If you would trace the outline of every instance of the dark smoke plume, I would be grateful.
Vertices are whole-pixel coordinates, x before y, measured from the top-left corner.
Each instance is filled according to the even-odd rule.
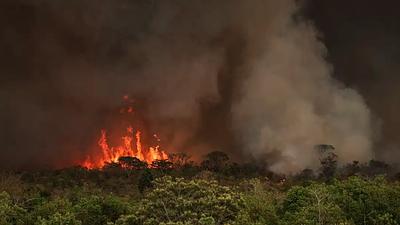
[[[3,108],[0,113],[1,131],[1,159],[3,167],[59,167],[71,165],[88,154],[96,139],[100,128],[113,122],[113,114],[121,105],[121,97],[127,94],[137,101],[147,129],[159,133],[167,150],[185,151],[198,156],[215,149],[226,151],[236,156],[253,157],[267,154],[270,168],[280,172],[290,172],[318,165],[314,144],[331,143],[337,148],[340,159],[344,161],[371,159],[373,138],[370,113],[361,96],[332,78],[332,68],[325,60],[327,51],[312,23],[302,17],[299,4],[292,0],[251,0],[247,1],[233,0],[210,1],[198,0],[185,1],[181,0],[159,1],[142,0],[132,1],[80,0],[62,1],[58,0],[22,1],[8,0],[1,3],[1,79],[0,100]]]

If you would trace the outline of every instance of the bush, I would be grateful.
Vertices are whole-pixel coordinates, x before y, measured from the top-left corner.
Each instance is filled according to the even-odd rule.
[[[286,197],[282,205],[282,224],[293,225],[316,225],[353,224],[347,220],[344,213],[334,200],[329,190],[329,186],[325,184],[312,184],[312,185],[305,187],[296,186],[291,188],[288,192]]]
[[[62,224],[71,224],[66,221],[72,221],[71,222],[75,221],[74,216],[72,210],[72,203],[67,200],[62,198],[58,198],[50,201],[46,201],[42,199],[39,201],[37,201],[41,203],[36,205],[30,212],[29,215],[29,224],[53,224],[62,219],[67,222]]]
[[[365,180],[359,177],[352,177],[344,181],[340,182],[337,181],[332,189],[334,193],[333,195],[340,208],[344,210],[346,217],[352,220],[357,224],[369,225],[382,224],[400,224],[400,188],[398,184],[397,185],[389,184],[384,177],[378,177],[372,180]]]
[[[236,192],[227,187],[218,185],[215,181],[195,180],[188,181],[180,178],[176,179],[167,176],[155,180],[154,185],[154,189],[146,195],[138,210],[132,215],[123,217],[116,223],[125,225],[142,224],[150,225],[169,224],[228,224],[234,221],[243,205],[243,201],[240,195]]]
[[[252,190],[247,192],[243,195],[244,203],[244,207],[239,215],[238,219],[235,224],[240,225],[245,225],[249,224],[258,225],[274,225],[278,224],[279,220],[277,213],[276,206],[278,203],[277,197],[279,194],[271,191],[267,191],[263,186],[259,179],[251,179],[250,183]]]
[[[36,221],[35,225],[80,225],[82,224],[81,221],[77,220],[75,217],[75,215],[69,212],[68,212],[65,214],[61,214],[57,212],[51,215],[46,219],[41,218],[39,217],[37,223]]]
[[[110,196],[103,197],[101,196],[91,195],[93,196],[82,197],[79,201],[74,207],[73,209],[77,218],[81,221],[83,225],[101,225],[106,224],[109,222],[114,222],[122,215],[128,212],[128,205],[116,197]]]
[[[25,221],[26,211],[15,204],[12,201],[8,193],[4,192],[1,192],[3,193],[0,193],[0,225],[16,225],[25,224]]]

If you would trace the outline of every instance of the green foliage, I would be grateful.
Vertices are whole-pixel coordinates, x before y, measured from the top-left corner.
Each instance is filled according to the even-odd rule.
[[[240,225],[252,224],[256,225],[260,224],[265,225],[274,225],[278,224],[279,220],[276,207],[278,200],[277,198],[278,194],[268,190],[263,186],[259,179],[253,179],[249,182],[251,186],[251,191],[247,192],[243,195],[244,203],[244,207],[241,211],[239,215],[238,219],[235,224]]]
[[[13,203],[8,193],[4,192],[0,193],[0,225],[17,225],[24,224],[25,218],[25,210]]]
[[[335,200],[345,213],[346,217],[352,220],[357,224],[369,225],[382,224],[400,224],[400,189],[398,184],[395,186],[390,184],[382,177],[378,177],[372,180],[365,180],[359,177],[353,177],[341,182],[336,182],[333,189]]]
[[[114,222],[123,214],[127,213],[128,209],[128,205],[119,199],[119,198],[111,196],[102,197],[102,196],[91,195],[91,196],[84,197],[80,199],[73,208],[73,210],[77,218],[81,221],[83,225],[100,225],[105,224],[108,222]]]
[[[65,214],[61,214],[57,212],[47,217],[49,218],[45,219],[39,217],[37,223],[36,221],[35,225],[80,225],[82,224],[81,221],[77,220],[75,217],[75,215],[69,212],[68,212]]]
[[[210,158],[220,158],[223,165],[213,172],[189,163],[182,163],[178,170],[174,168],[167,173],[174,176],[159,177],[164,174],[161,169],[149,168],[143,170],[127,169],[126,165],[122,167],[110,167],[103,170],[88,170],[77,168],[56,171],[36,172],[20,174],[7,173],[0,177],[0,225],[147,225],[228,225],[400,225],[400,184],[383,176],[372,178],[377,174],[387,170],[387,166],[379,162],[364,164],[355,163],[346,168],[345,179],[339,180],[333,179],[329,182],[325,183],[315,177],[313,171],[307,170],[293,177],[287,177],[285,184],[277,183],[282,177],[273,178],[274,173],[267,179],[258,172],[246,172],[246,168],[253,171],[252,167],[227,162],[218,152]],[[126,164],[133,163],[131,158],[125,158],[120,161]],[[174,161],[185,162],[185,157],[181,156]],[[359,174],[364,177],[347,177],[352,174]],[[144,193],[139,194],[137,187]],[[214,181],[217,177],[219,182]]]
[[[58,198],[53,200],[47,201],[42,199],[41,202],[34,207],[29,214],[29,223],[34,224],[53,224],[58,222],[55,222],[61,219],[61,218],[65,221],[75,221],[72,212],[72,204],[67,199]],[[68,224],[70,223],[65,223]]]
[[[169,224],[228,224],[235,220],[238,213],[243,203],[241,196],[236,192],[227,187],[219,185],[214,181],[196,180],[189,181],[180,178],[174,179],[171,177],[167,176],[155,180],[153,190],[147,194],[141,205],[134,215],[128,218],[123,218],[129,222],[121,223],[119,220],[119,224],[144,224],[148,225]]]
[[[312,225],[316,224],[320,225],[343,224],[352,224],[346,220],[344,213],[341,209],[335,202],[330,194],[328,185],[324,184],[313,184],[306,187],[295,186],[288,191],[286,198],[283,203],[282,208],[283,224],[292,225]]]

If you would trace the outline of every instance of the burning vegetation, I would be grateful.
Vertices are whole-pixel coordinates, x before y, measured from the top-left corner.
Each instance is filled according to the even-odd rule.
[[[86,160],[80,164],[83,167],[90,169],[96,169],[103,168],[105,165],[115,163],[122,161],[129,161],[131,159],[148,164],[158,160],[167,160],[168,156],[165,151],[161,150],[159,142],[162,140],[155,133],[153,137],[156,143],[155,145],[149,145],[142,142],[142,131],[139,129],[134,129],[132,125],[130,125],[126,128],[126,132],[122,136],[118,138],[117,144],[113,147],[109,141],[107,129],[102,129],[100,137],[97,143],[96,150],[91,152],[86,158]],[[134,101],[127,96],[123,96],[123,100],[129,104],[119,110],[120,114],[128,114],[133,117],[135,111],[131,105]]]
[[[127,128],[127,132],[126,136],[121,137],[121,145],[112,147],[108,143],[107,138],[107,134],[106,130],[101,130],[101,136],[98,142],[99,151],[92,155],[88,156],[86,160],[82,164],[82,166],[88,168],[88,169],[101,168],[107,164],[113,163],[117,163],[120,159],[129,157],[139,159],[137,160],[143,161],[150,164],[154,161],[159,160],[164,160],[168,159],[168,155],[164,151],[160,150],[160,145],[150,147],[146,149],[142,148],[141,136],[141,132],[139,130],[134,133],[131,126]]]

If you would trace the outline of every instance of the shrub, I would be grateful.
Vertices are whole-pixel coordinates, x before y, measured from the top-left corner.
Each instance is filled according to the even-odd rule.
[[[247,192],[243,195],[244,203],[244,208],[242,209],[238,219],[235,224],[240,225],[244,225],[251,224],[256,225],[260,224],[265,225],[274,225],[278,224],[279,220],[277,214],[276,205],[278,204],[278,200],[276,198],[278,194],[271,191],[267,191],[263,186],[259,179],[251,179],[250,183],[252,190]]]
[[[388,184],[384,177],[378,177],[372,180],[365,180],[359,177],[353,177],[341,182],[336,182],[334,187],[332,189],[334,193],[335,200],[339,206],[344,210],[346,217],[352,220],[357,224],[369,225],[382,224],[400,224],[400,189],[399,185]]]
[[[104,197],[95,195],[85,197],[81,198],[78,203],[74,207],[74,211],[76,215],[77,219],[81,220],[83,225],[100,225],[107,224],[107,222],[114,222],[122,215],[127,213],[128,209],[128,205],[116,197],[112,196],[108,196]]]
[[[47,217],[49,218],[45,219],[39,217],[37,223],[36,221],[35,225],[80,225],[82,224],[81,221],[80,221],[75,218],[75,215],[69,212],[65,213],[66,214],[61,214],[57,212]]]
[[[24,224],[26,213],[26,211],[15,204],[12,201],[8,193],[4,192],[3,192],[1,193],[0,194],[0,225],[17,225]]]
[[[313,184],[306,187],[295,186],[290,189],[282,205],[282,223],[289,225],[320,225],[351,224],[351,222],[347,221],[344,213],[334,200],[329,190],[328,185],[324,184]]]
[[[215,181],[195,180],[188,181],[180,178],[174,179],[168,176],[154,180],[154,189],[146,195],[140,206],[134,215],[122,217],[117,223],[126,225],[143,224],[149,225],[168,224],[222,224],[229,224],[235,220],[243,204],[243,200],[239,194],[227,187],[218,185]]]

